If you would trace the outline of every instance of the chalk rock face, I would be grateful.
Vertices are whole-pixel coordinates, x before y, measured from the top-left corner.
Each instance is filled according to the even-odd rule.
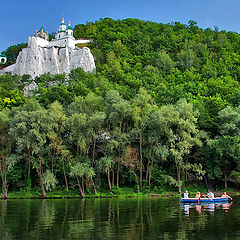
[[[36,37],[30,37],[28,43],[28,47],[23,49],[18,55],[17,60],[15,64],[3,69],[4,72],[9,72],[13,74],[21,75],[28,74],[33,78],[42,74],[47,73],[53,74],[69,73],[73,69],[80,67],[86,72],[94,72],[96,68],[93,56],[89,48],[85,47],[81,49],[79,48],[60,47],[52,46],[41,46],[38,42],[39,39]]]

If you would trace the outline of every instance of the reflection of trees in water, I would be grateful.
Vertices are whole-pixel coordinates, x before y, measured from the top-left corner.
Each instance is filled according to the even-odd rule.
[[[42,231],[42,229],[43,229],[50,234],[51,237],[51,228],[55,221],[55,209],[54,202],[50,200],[43,199],[39,205],[39,209],[37,217],[37,220],[33,229],[32,227],[30,233],[29,231],[29,236],[33,238],[37,236],[38,238],[39,239],[40,239]]]
[[[15,201],[9,200],[1,201],[0,218],[0,239],[16,239],[17,237],[21,239],[156,239],[156,237],[160,239],[190,239],[198,238],[199,234],[216,231],[216,226],[213,219],[215,217],[208,212],[201,211],[201,214],[194,209],[190,209],[190,214],[188,219],[184,214],[184,210],[180,208],[178,199],[154,199],[150,198],[138,199],[96,199],[42,200],[19,200]],[[227,224],[231,230],[231,223],[225,223],[226,212],[223,210],[217,213],[217,220],[221,222],[225,222],[219,229],[219,234],[222,234]],[[240,211],[236,208],[236,216],[240,217]],[[236,223],[240,223],[235,217]]]
[[[193,205],[189,205],[190,209],[189,208],[190,212],[189,217],[184,216],[183,211],[179,215],[179,222],[178,220],[179,225],[178,236],[176,239],[193,239],[197,238],[202,235],[203,232],[208,232],[210,236],[212,234],[210,233],[215,233],[216,239],[218,234],[220,239],[224,234],[227,222],[225,219],[227,214],[226,213],[226,207],[228,211],[232,204],[228,204],[215,204],[212,206],[214,204]],[[215,219],[213,219],[214,215],[214,211],[216,211],[217,210],[221,210],[217,212],[217,221],[219,222],[223,222],[224,224],[220,227],[216,229]],[[191,222],[189,219],[190,215],[192,217]]]
[[[176,239],[189,239],[193,238],[193,237],[198,239],[199,236],[198,236],[206,227],[208,221],[208,217],[207,216],[203,214],[199,215],[197,212],[195,216],[194,217],[194,221],[191,221],[187,218],[185,216],[183,212],[179,207],[179,212],[178,217],[179,215],[178,224],[178,228],[177,235]],[[191,235],[191,236],[188,235],[192,234]],[[190,214],[191,216],[191,211]]]
[[[1,200],[0,218],[0,239],[4,240],[8,240],[13,239],[13,238],[12,234],[8,232],[9,231],[5,229],[5,221],[7,221],[6,215],[7,205],[7,200]]]

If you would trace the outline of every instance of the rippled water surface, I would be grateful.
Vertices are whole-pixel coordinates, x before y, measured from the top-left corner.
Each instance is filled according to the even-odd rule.
[[[0,239],[209,239],[240,239],[240,198],[234,198],[232,204],[185,205],[181,205],[179,199],[175,198],[165,199],[153,198],[135,199],[117,199],[72,199],[60,200],[56,199],[52,200],[0,200]]]

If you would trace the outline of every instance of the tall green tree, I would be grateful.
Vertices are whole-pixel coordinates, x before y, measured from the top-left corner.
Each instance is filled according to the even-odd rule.
[[[154,108],[153,101],[151,97],[144,88],[140,88],[138,93],[132,100],[133,111],[132,115],[134,124],[134,131],[136,132],[138,141],[139,143],[139,148],[140,168],[140,190],[142,190],[143,172],[144,167],[143,162],[143,152],[144,136],[143,134],[146,123],[148,118],[150,114],[153,110]]]
[[[2,185],[2,189],[4,198],[7,198],[7,176],[9,171],[14,164],[14,162],[9,160],[8,158],[11,153],[12,149],[12,138],[9,134],[9,128],[10,120],[9,116],[10,112],[9,110],[4,110],[0,112],[0,172]]]
[[[106,106],[106,111],[107,119],[106,117],[107,128],[110,134],[110,139],[104,143],[106,143],[105,151],[113,157],[114,159],[117,172],[116,181],[117,186],[119,186],[120,164],[124,156],[125,149],[129,141],[129,133],[132,122],[131,118],[132,114],[132,107],[130,102],[126,100],[116,91],[108,91],[105,96]],[[114,168],[112,168],[113,174],[112,172],[113,177],[112,184],[114,184]]]
[[[181,193],[181,174],[184,168],[188,167],[188,162],[186,157],[194,146],[201,145],[201,142],[198,128],[197,127],[197,117],[198,113],[194,110],[192,105],[185,100],[181,100],[174,105],[164,106],[160,108],[157,112],[159,119],[158,123],[160,127],[162,133],[162,137],[160,139],[160,143],[163,147],[160,148],[160,155],[165,158],[166,154],[165,148],[167,148],[169,152],[169,158],[173,159],[176,167],[177,177],[178,183],[179,193]]]
[[[47,138],[52,126],[47,110],[42,108],[39,103],[35,100],[30,100],[27,104],[21,107],[14,109],[10,124],[10,135],[14,138],[16,146],[16,150],[18,154],[23,155],[27,161],[28,167],[28,177],[30,177],[30,167],[33,167],[36,171],[38,175],[41,188],[42,188],[42,195],[45,199],[46,193],[43,180],[44,166],[45,166],[44,155],[46,152]]]

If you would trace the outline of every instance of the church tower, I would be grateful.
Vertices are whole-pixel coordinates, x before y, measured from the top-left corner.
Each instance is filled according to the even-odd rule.
[[[64,21],[64,17],[62,17],[62,22],[59,26],[58,32],[56,33],[55,38],[58,39],[63,38],[65,35],[66,27],[67,29],[65,22]]]
[[[71,47],[69,48],[75,49],[75,39],[73,36],[73,30],[71,26],[71,22],[69,20],[68,26],[66,25],[64,21],[64,16],[62,19],[62,23],[60,24],[58,29],[57,30],[55,34],[55,38],[50,42],[50,46],[67,47]]]
[[[73,28],[72,30],[70,19],[68,25],[66,32],[66,35],[69,36],[73,36]]]

